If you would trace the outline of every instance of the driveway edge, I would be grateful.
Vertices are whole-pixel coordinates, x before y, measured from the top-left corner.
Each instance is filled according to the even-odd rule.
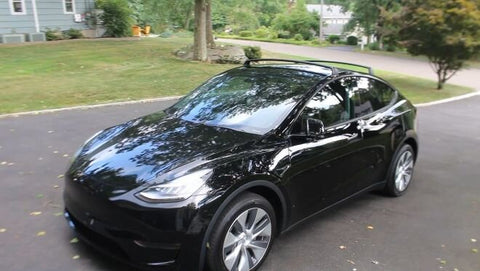
[[[43,110],[32,111],[13,113],[6,114],[0,115],[0,119],[10,117],[18,117],[26,115],[35,115],[52,113],[65,111],[76,110],[85,110],[95,108],[114,106],[128,105],[132,104],[147,103],[174,100],[184,96],[170,96],[168,97],[154,98],[138,100],[131,101],[117,102],[107,103],[92,105],[85,105],[69,107]]]
[[[416,107],[424,107],[442,104],[455,101],[461,100],[473,97],[479,95],[480,95],[480,90],[477,90],[477,91],[470,93],[462,95],[449,98],[431,102],[418,104],[415,104]]]

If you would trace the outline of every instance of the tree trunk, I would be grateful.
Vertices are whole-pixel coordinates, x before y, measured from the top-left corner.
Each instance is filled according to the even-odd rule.
[[[211,0],[206,0],[207,9],[206,10],[206,31],[207,47],[212,49],[215,48],[215,43],[213,33],[212,21],[211,12]]]
[[[442,69],[438,69],[437,72],[437,90],[439,90],[443,89],[443,86],[446,80],[445,79],[442,75],[443,73]]]
[[[193,56],[194,60],[199,60],[204,62],[207,61],[207,50],[206,27],[206,0],[195,0],[195,26],[194,43],[194,47]]]

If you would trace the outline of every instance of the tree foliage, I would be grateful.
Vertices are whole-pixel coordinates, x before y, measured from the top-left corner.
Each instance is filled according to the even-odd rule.
[[[101,19],[106,30],[105,35],[112,37],[123,37],[131,35],[131,28],[132,23],[131,19],[132,11],[128,5],[128,2],[125,0],[98,0],[96,4],[98,8],[103,10],[103,13],[101,15]]]
[[[390,31],[385,28],[385,24],[382,13],[397,11],[400,7],[401,0],[337,0],[333,2],[342,6],[345,11],[352,11],[352,17],[346,27],[347,30],[353,30],[358,26],[368,38],[373,35],[377,36],[377,40],[381,43],[385,32]]]
[[[164,0],[160,1],[156,0],[128,0],[129,5],[133,12],[132,16],[136,23],[140,25],[152,25],[154,30],[157,32],[161,32],[165,29],[174,28],[190,29],[194,13],[194,0]]]
[[[454,75],[459,70],[464,67],[465,61],[479,55],[480,51],[480,1],[464,0],[404,0],[404,7],[392,21],[393,25],[400,24],[399,30],[399,35],[403,45],[407,48],[408,52],[413,55],[422,55],[427,56],[438,78],[438,89],[442,88],[444,83]]]
[[[254,30],[261,26],[270,26],[273,20],[277,14],[283,12],[286,8],[286,2],[281,0],[225,0],[221,1],[213,1],[212,11],[214,20],[213,21],[214,29],[220,30],[227,26],[228,26],[236,33],[245,30]]]
[[[292,37],[296,34],[302,35],[303,39],[308,40],[312,38],[314,33],[319,29],[319,18],[317,14],[307,10],[304,0],[298,0],[295,6],[290,10],[276,16],[276,17],[273,21],[274,29],[281,31],[288,31]]]

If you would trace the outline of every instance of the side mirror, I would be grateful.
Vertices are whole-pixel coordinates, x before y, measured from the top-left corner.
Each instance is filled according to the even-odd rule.
[[[306,118],[306,135],[316,137],[324,134],[325,132],[325,127],[322,121],[317,119],[312,118],[308,118],[307,120]]]

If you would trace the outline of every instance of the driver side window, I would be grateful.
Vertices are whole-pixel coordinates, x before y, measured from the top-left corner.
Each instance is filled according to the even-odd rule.
[[[348,99],[348,95],[344,87],[337,81],[331,83],[315,94],[307,103],[302,113],[294,127],[292,133],[297,134],[304,134],[306,130],[306,125],[307,119],[311,118],[319,120],[323,122],[324,127],[332,126],[349,120],[350,116]]]

